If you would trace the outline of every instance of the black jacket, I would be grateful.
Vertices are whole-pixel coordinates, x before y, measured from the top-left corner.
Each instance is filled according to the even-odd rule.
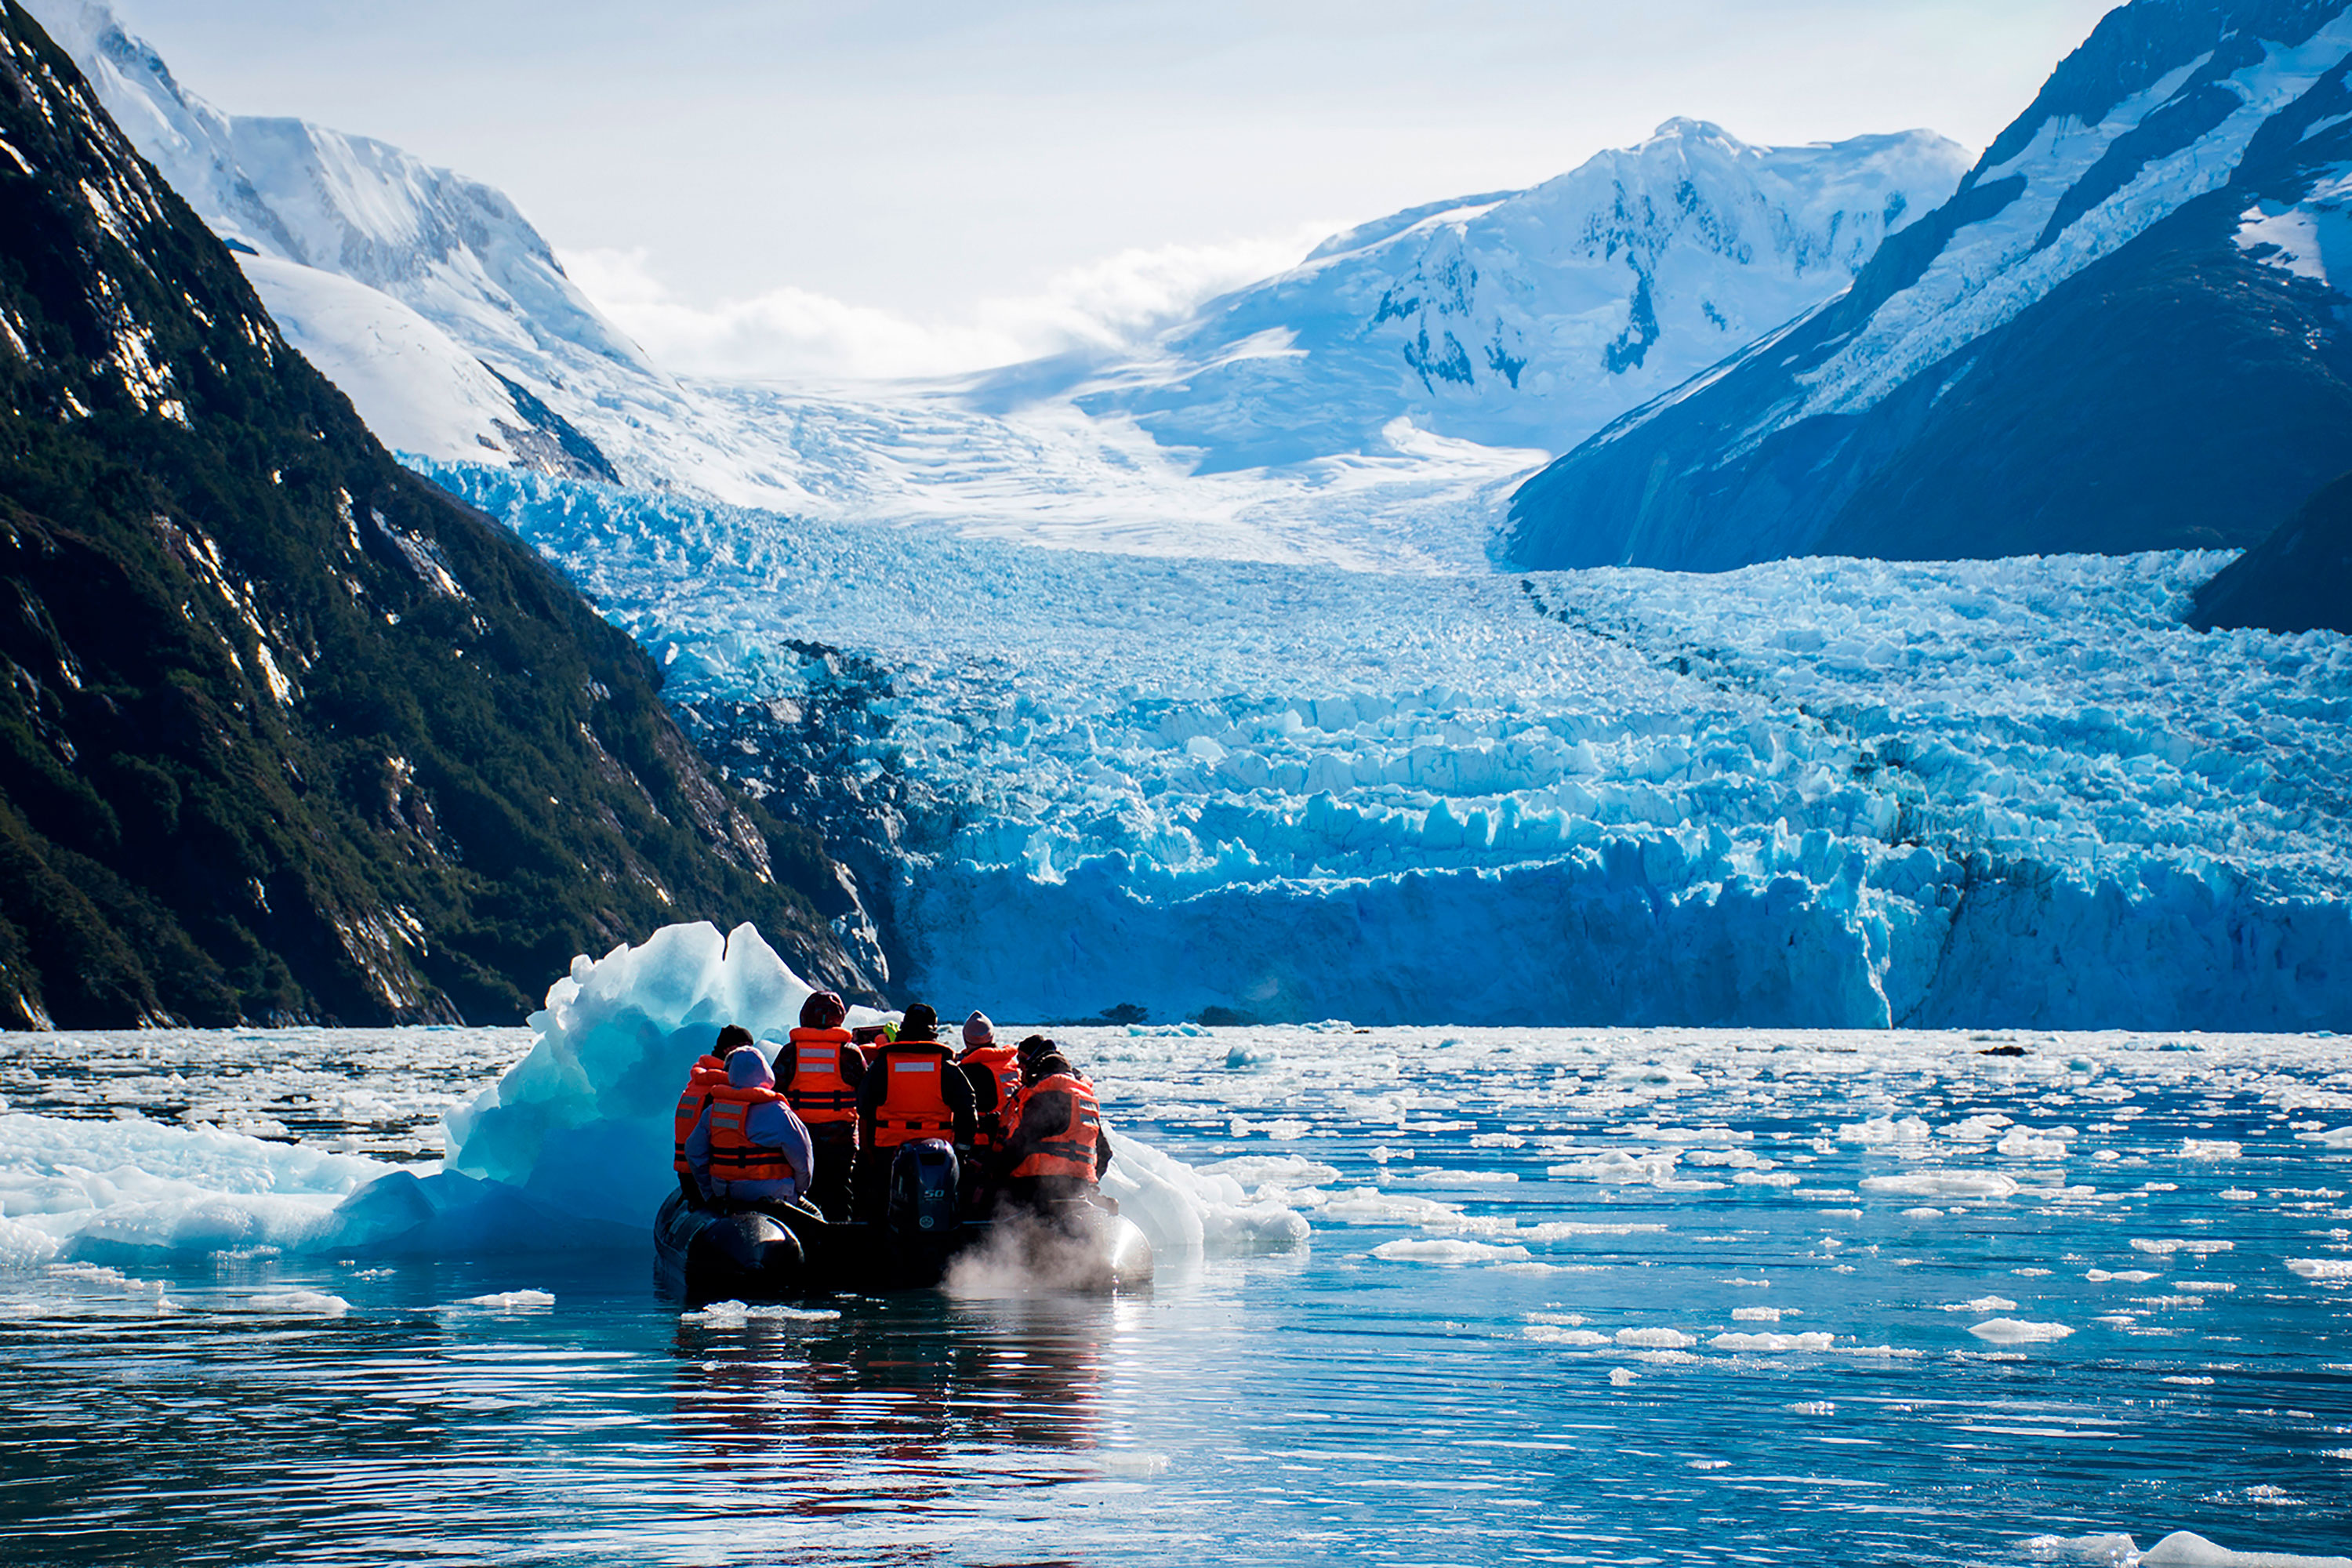
[[[940,1067],[939,1081],[941,1096],[954,1116],[953,1142],[968,1146],[974,1142],[975,1097],[969,1079],[954,1061],[946,1046],[937,1041],[900,1041],[888,1044],[872,1058],[859,1088],[857,1106],[861,1142],[868,1148],[874,1147],[875,1119],[887,1091],[889,1076],[887,1068],[893,1057],[924,1056],[935,1058]]]

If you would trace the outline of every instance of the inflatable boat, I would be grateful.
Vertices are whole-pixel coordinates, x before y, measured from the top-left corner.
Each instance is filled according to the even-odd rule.
[[[663,1203],[655,1220],[656,1281],[662,1293],[693,1308],[721,1300],[775,1301],[841,1290],[877,1291],[937,1287],[960,1258],[1044,1289],[1101,1291],[1135,1288],[1151,1279],[1151,1248],[1140,1230],[1106,1200],[1067,1202],[980,1220],[961,1214],[955,1153],[942,1142],[908,1144],[894,1164],[885,1216],[877,1222],[830,1221],[812,1208],[790,1205],[709,1206],[675,1191]]]

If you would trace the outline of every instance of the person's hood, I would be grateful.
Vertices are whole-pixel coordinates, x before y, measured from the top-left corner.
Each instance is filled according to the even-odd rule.
[[[772,1088],[775,1081],[772,1070],[762,1054],[757,1050],[746,1047],[734,1050],[726,1060],[730,1085],[738,1088]]]

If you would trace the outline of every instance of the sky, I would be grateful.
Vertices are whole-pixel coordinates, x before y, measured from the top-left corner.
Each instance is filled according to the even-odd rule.
[[[185,88],[234,113],[293,115],[383,140],[502,188],[538,226],[591,296],[667,365],[713,374],[919,374],[972,368],[1146,330],[1208,295],[1280,270],[1334,229],[1447,195],[1532,185],[1680,114],[1713,120],[1748,142],[1790,143],[1925,126],[1979,148],[2028,103],[2053,64],[2089,33],[2105,0],[114,0],[119,16],[158,47]]]

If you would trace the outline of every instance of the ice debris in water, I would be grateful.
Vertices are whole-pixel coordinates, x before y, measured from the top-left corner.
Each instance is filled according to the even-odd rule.
[[[2143,1553],[2133,1536],[2117,1532],[2070,1538],[2044,1535],[2028,1540],[2026,1549],[2037,1563],[2096,1565],[2100,1568],[2352,1568],[2352,1557],[2323,1556],[2262,1551],[2235,1551],[2189,1531],[2168,1533]]]
[[[230,1305],[256,1312],[291,1316],[341,1317],[351,1310],[351,1302],[339,1296],[323,1292],[299,1289],[287,1291],[257,1293]]]
[[[638,945],[620,945],[600,961],[582,956],[548,991],[545,1007],[528,1020],[536,1037],[527,1057],[468,1106],[446,1118],[450,1173],[529,1191],[591,1220],[643,1229],[674,1184],[672,1113],[687,1068],[711,1047],[720,1026],[738,1023],[763,1041],[784,1038],[812,990],[747,922],[726,935],[701,922],[667,926]],[[1252,1200],[1232,1178],[1202,1173],[1118,1131],[1117,1104],[1104,1108],[1116,1157],[1102,1186],[1164,1253],[1293,1246],[1308,1233],[1305,1218],[1279,1203]],[[878,1021],[882,1016],[853,1008],[852,1024]]]
[[[1969,1331],[1977,1337],[1994,1343],[2013,1344],[2051,1342],[2070,1336],[2074,1331],[2070,1327],[2060,1323],[2028,1321],[2003,1317],[1971,1326]]]
[[[680,1322],[711,1328],[743,1327],[753,1321],[828,1321],[839,1319],[838,1310],[805,1308],[779,1303],[747,1304],[740,1300],[731,1300],[680,1313]]]
[[[541,1289],[525,1289],[487,1294],[463,1299],[450,1305],[457,1309],[469,1309],[501,1312],[542,1311],[552,1307],[556,1299],[551,1293]]]

